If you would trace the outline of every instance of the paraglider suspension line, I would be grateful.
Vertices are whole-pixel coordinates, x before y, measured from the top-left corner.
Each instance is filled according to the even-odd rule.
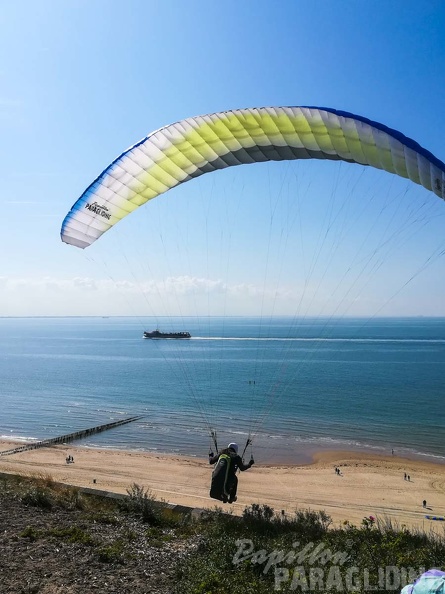
[[[213,446],[214,444],[216,454],[218,454],[219,450],[218,451],[217,436],[216,430],[210,429],[210,436],[213,442]],[[211,452],[212,448],[210,445],[209,452]]]
[[[252,438],[249,436],[246,441],[242,454],[241,458],[244,460],[244,456],[249,445],[252,446],[252,442]],[[251,448],[251,459],[253,456],[252,447]]]

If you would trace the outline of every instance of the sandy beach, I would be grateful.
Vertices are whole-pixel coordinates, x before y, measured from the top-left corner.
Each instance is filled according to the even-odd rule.
[[[346,521],[358,525],[366,515],[390,519],[393,523],[443,533],[445,529],[445,522],[427,520],[426,515],[445,516],[445,465],[394,457],[378,457],[355,452],[338,452],[317,453],[312,463],[301,465],[269,465],[255,464],[252,469],[239,475],[238,501],[232,506],[224,505],[225,509],[241,514],[245,506],[255,503],[268,504],[276,510],[291,513],[298,509],[326,510],[336,526]],[[156,497],[172,503],[201,508],[214,508],[217,502],[208,497],[211,469],[206,460],[173,455],[65,446],[59,446],[28,451],[0,458],[0,472],[28,475],[51,475],[54,480],[76,486],[85,486],[122,493],[134,482],[152,490]],[[4,441],[0,445],[0,450],[10,449],[14,444]],[[74,457],[74,464],[66,464],[68,454]],[[341,474],[336,475],[335,467],[340,468]],[[405,473],[411,477],[409,481],[404,478]],[[426,509],[421,503],[427,501]]]

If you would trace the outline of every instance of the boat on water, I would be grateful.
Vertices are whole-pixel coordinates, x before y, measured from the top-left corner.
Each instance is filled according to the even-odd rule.
[[[168,333],[162,332],[158,330],[155,330],[150,332],[144,331],[143,336],[144,339],[190,339],[192,335],[188,332],[176,332]]]

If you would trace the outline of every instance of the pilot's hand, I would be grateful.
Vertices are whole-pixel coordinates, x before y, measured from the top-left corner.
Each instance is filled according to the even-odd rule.
[[[249,466],[252,466],[254,464],[254,460],[252,457],[249,462]]]
[[[214,453],[212,452],[209,453],[209,458],[212,458],[214,455]]]

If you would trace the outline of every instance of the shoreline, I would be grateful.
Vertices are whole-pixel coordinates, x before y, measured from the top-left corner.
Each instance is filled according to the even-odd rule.
[[[429,453],[423,453],[403,448],[393,448],[381,446],[375,446],[343,444],[315,444],[308,441],[294,442],[287,442],[280,447],[267,447],[267,439],[262,436],[257,436],[254,457],[264,466],[275,467],[292,465],[297,466],[312,464],[318,460],[320,456],[328,456],[332,453],[348,454],[365,458],[388,459],[397,459],[441,466],[445,469],[445,456]],[[132,453],[168,456],[180,456],[196,460],[200,460],[206,457],[204,450],[200,453],[180,453],[177,448],[170,451],[156,448],[128,447],[123,445],[83,444],[83,438],[76,441],[60,444],[67,447],[74,447],[87,450],[100,450],[112,452]],[[0,451],[17,447],[31,445],[45,440],[48,438],[39,438],[23,437],[0,435]],[[247,460],[250,456],[250,447],[243,456]],[[243,449],[243,440],[239,441],[241,452]]]
[[[325,510],[332,518],[335,527],[348,522],[359,526],[364,517],[372,515],[383,521],[390,521],[396,525],[445,534],[445,523],[426,520],[425,515],[445,516],[445,464],[409,459],[396,456],[366,454],[353,451],[340,451],[330,450],[314,452],[311,462],[297,464],[257,463],[250,470],[239,474],[238,501],[230,507],[208,497],[212,466],[208,465],[207,459],[180,455],[67,445],[59,445],[48,448],[40,448],[0,458],[0,472],[30,476],[51,476],[55,481],[76,486],[123,493],[134,483],[151,490],[156,497],[171,503],[192,507],[213,509],[217,506],[240,515],[245,507],[255,503],[267,504],[276,510],[291,514],[297,509]],[[2,440],[0,450],[10,449],[14,442]],[[74,464],[66,464],[68,454],[74,457]],[[336,475],[334,467],[340,468],[341,474]],[[404,479],[405,473],[411,477],[409,481]],[[422,501],[427,500],[427,506],[423,508]]]

